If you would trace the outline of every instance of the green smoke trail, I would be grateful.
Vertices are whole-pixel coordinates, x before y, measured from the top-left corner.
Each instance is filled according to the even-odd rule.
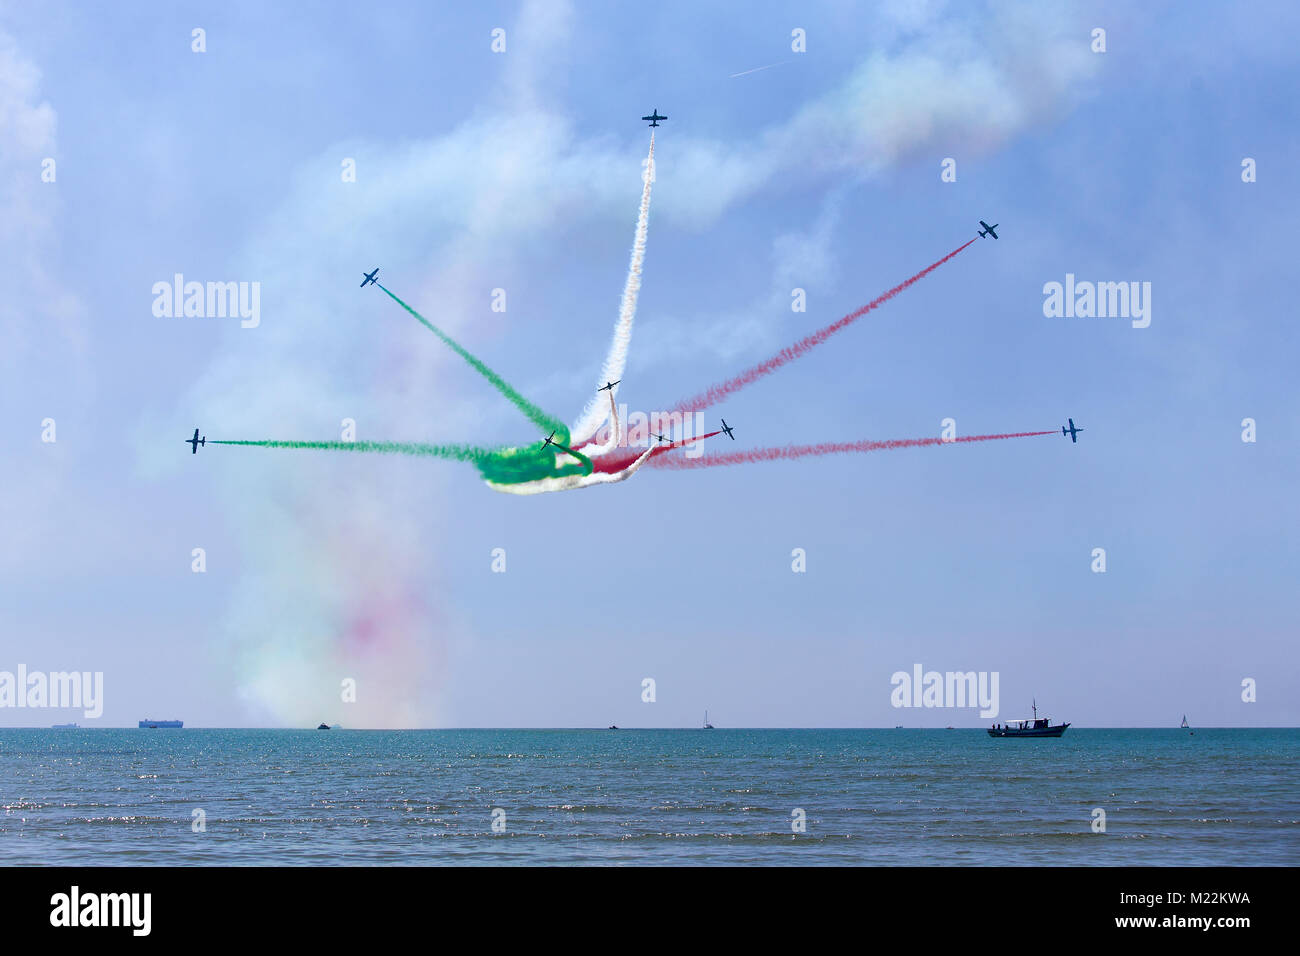
[[[210,440],[208,444],[252,446],[275,448],[338,450],[443,458],[478,463],[488,460],[495,454],[494,450],[468,445],[438,445],[422,443],[407,443],[384,441],[353,441],[243,440]]]
[[[568,428],[557,419],[547,414],[526,399],[492,370],[380,283],[375,283],[387,294],[459,355],[490,382],[532,422],[544,430],[554,431],[559,436],[562,444],[567,444],[570,438]]]
[[[484,479],[499,484],[511,484],[575,474],[591,474],[594,466],[590,459],[576,452],[571,453],[580,461],[557,465],[555,448],[546,449],[540,442],[520,448],[491,449],[463,444],[444,445],[382,441],[222,440],[208,439],[208,444],[296,449],[338,450],[438,458],[473,462]]]

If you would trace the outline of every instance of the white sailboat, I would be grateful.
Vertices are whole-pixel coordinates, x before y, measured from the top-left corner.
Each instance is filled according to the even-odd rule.
[[[1184,714],[1182,719],[1181,726],[1180,724],[1181,729],[1189,729],[1189,726],[1186,715]]]
[[[707,709],[706,709],[704,717],[703,729],[714,729],[713,725],[709,722]]]

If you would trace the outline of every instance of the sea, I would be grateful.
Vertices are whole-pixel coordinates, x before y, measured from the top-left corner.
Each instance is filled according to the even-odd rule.
[[[379,730],[189,729],[173,730],[103,729],[0,729],[0,857],[9,865],[932,865],[1294,865],[1300,862],[1300,729],[1069,729],[1061,739],[991,739],[981,730],[846,729],[586,730],[579,729]]]

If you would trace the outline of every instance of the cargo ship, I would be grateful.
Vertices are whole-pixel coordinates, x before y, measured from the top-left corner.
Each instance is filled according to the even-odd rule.
[[[139,729],[170,729],[183,727],[183,721],[179,720],[155,720],[145,719],[138,722]]]

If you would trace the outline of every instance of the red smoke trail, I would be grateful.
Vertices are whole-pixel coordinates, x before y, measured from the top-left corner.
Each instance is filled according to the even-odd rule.
[[[763,362],[722,383],[711,386],[708,390],[678,405],[677,410],[684,412],[697,411],[708,407],[764,376],[769,374],[823,342],[864,315],[891,299],[957,255],[976,240],[973,238],[966,243],[855,311],[804,338]]]
[[[623,470],[644,454],[646,450],[639,448],[624,448],[610,454],[592,459],[594,472],[611,473]],[[657,444],[646,463],[649,464],[663,454],[671,450],[682,447],[690,442],[699,441],[719,435],[721,431],[713,431],[690,439],[686,439],[668,444]]]
[[[683,469],[713,467],[765,461],[799,459],[804,457],[898,449],[970,442],[979,442],[1057,434],[1054,430],[966,436],[947,439],[937,437],[885,440],[867,440],[839,443],[824,443],[813,445],[790,445],[779,447],[754,449],[692,459],[679,456],[658,460],[651,459],[647,464],[670,469]]]

